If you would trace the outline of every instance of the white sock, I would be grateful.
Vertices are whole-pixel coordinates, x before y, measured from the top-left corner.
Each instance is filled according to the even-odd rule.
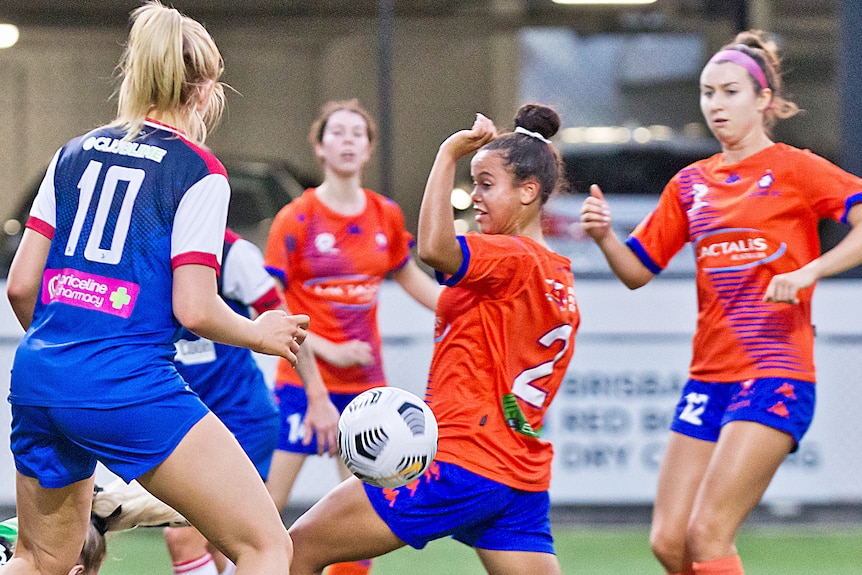
[[[218,575],[217,569],[211,555],[207,552],[205,555],[193,560],[181,563],[174,563],[172,566],[175,575]]]

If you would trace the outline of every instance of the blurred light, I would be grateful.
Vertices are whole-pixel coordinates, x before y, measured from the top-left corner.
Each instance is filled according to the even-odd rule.
[[[594,126],[585,128],[584,139],[586,142],[604,144],[615,143],[617,140],[617,127],[609,126]]]
[[[632,138],[632,133],[630,129],[625,127],[617,127],[615,130],[615,142],[620,143],[625,143],[629,142]]]
[[[649,128],[641,126],[633,130],[632,136],[635,142],[642,144],[649,142],[652,138],[652,134]]]
[[[453,207],[458,210],[466,210],[472,206],[472,199],[469,192],[468,192],[462,188],[456,187],[451,191],[450,200]]]
[[[19,36],[19,31],[16,25],[5,23],[0,23],[0,49],[11,47],[17,43]]]
[[[454,219],[454,225],[456,234],[461,235],[467,234],[470,230],[470,223],[465,219]]]
[[[551,0],[555,3],[560,4],[578,5],[599,4],[613,5],[616,4],[652,4],[657,0]]]
[[[647,144],[653,141],[670,141],[679,135],[696,138],[700,138],[706,135],[706,130],[702,124],[692,123],[686,125],[680,133],[676,133],[674,129],[666,125],[634,126],[585,126],[569,127],[559,130],[559,141],[566,144],[597,145],[620,145],[632,142],[636,144]]]
[[[687,137],[698,138],[707,137],[708,133],[704,125],[698,122],[692,122],[687,124],[683,128],[683,135]]]
[[[667,141],[671,140],[673,136],[673,130],[669,126],[663,125],[652,125],[648,127],[652,137],[652,138],[656,140]]]
[[[561,140],[567,143],[580,143],[584,141],[584,127],[568,127],[570,128],[564,128],[560,133]]]
[[[3,228],[4,233],[10,236],[16,235],[20,232],[22,227],[20,222],[14,219],[9,219],[4,223]]]

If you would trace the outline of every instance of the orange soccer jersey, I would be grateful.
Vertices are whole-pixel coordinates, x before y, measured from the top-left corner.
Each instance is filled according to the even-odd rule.
[[[464,259],[461,271],[443,279],[446,285],[438,301],[434,350],[429,377],[427,399],[439,422],[438,460],[452,463],[485,477],[524,491],[543,491],[549,488],[552,444],[537,437],[546,410],[556,394],[573,353],[575,332],[579,323],[570,261],[529,239],[522,237],[471,234],[460,237]]]
[[[626,242],[650,270],[658,274],[687,242],[692,242],[697,266],[698,315],[690,377],[709,382],[732,382],[751,378],[786,377],[815,382],[811,304],[814,287],[799,291],[799,305],[762,303],[763,295],[773,275],[793,271],[819,256],[818,219],[844,219],[851,206],[862,200],[862,181],[813,153],[783,144],[774,144],[736,164],[724,164],[722,153],[695,163],[679,172],[667,185],[656,209],[633,232]]]
[[[380,338],[376,320],[379,288],[386,274],[397,269],[409,260],[412,235],[405,230],[402,211],[394,202],[369,190],[364,190],[367,205],[361,213],[348,216],[335,212],[318,200],[314,189],[310,189],[280,210],[271,227],[265,257],[266,269],[284,284],[286,305],[291,312],[308,314],[311,318],[311,331],[336,343],[358,338],[371,344],[376,362],[368,366],[337,367],[318,359],[318,365],[327,390],[336,393],[356,393],[385,384],[380,352]],[[277,364],[276,385],[302,385],[297,373],[283,358]]]

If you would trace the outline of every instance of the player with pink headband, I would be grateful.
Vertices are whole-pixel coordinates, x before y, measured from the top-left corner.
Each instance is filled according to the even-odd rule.
[[[705,119],[721,146],[722,152],[684,168],[667,184],[654,211],[622,242],[610,229],[611,213],[598,187],[594,185],[580,212],[583,228],[599,246],[615,274],[632,290],[647,284],[687,242],[693,243],[697,265],[698,315],[689,379],[681,394],[660,471],[651,532],[652,550],[669,575],[743,575],[743,568],[735,543],[738,530],[762,496],[787,454],[795,449],[812,421],[815,395],[814,330],[811,321],[811,304],[815,281],[862,263],[862,181],[813,153],[772,141],[770,129],[776,121],[796,114],[799,108],[781,96],[781,76],[774,44],[764,40],[761,32],[743,32],[708,61],[700,77],[700,106]],[[821,257],[817,227],[822,218],[841,220],[854,226],[845,239]]]
[[[722,50],[717,53],[709,60],[708,64],[730,62],[738,65],[744,68],[758,83],[761,90],[770,88],[762,66],[755,59],[746,52],[747,48],[745,44],[738,44],[732,48]]]

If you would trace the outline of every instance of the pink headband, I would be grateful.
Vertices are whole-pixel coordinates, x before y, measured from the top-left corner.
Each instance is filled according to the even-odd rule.
[[[728,61],[742,67],[754,77],[758,82],[763,90],[769,87],[763,70],[753,57],[739,50],[727,49],[717,53],[710,59],[708,63],[714,63],[724,61]]]

